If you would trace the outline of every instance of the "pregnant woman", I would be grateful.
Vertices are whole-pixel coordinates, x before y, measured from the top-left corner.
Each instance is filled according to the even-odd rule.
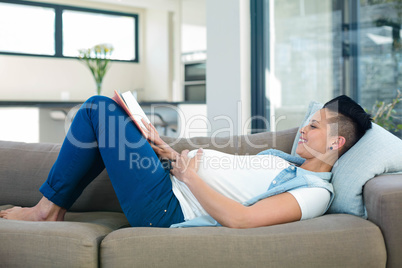
[[[340,96],[326,103],[322,109],[315,113],[308,125],[299,130],[301,134],[296,153],[301,157],[295,157],[276,150],[266,150],[255,156],[248,155],[242,156],[226,154],[211,150],[203,150],[176,152],[162,140],[152,125],[147,125],[147,141],[121,108],[112,100],[106,97],[96,96],[87,100],[77,113],[64,141],[57,159],[40,189],[43,197],[36,206],[29,208],[14,207],[0,212],[0,217],[15,220],[40,221],[62,221],[66,212],[89,184],[105,167],[109,176],[123,211],[132,226],[165,227],[220,225],[235,228],[250,228],[277,224],[312,218],[324,214],[331,203],[334,194],[331,181],[331,170],[337,159],[357,142],[371,126],[370,116],[356,103],[347,96]],[[167,159],[172,165],[163,165]]]

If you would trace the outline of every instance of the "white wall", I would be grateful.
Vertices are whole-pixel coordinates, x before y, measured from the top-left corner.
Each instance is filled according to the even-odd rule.
[[[145,24],[145,31],[144,35],[147,46],[145,52],[145,56],[143,60],[145,63],[145,83],[144,87],[145,91],[139,94],[141,100],[166,100],[170,99],[171,85],[170,79],[169,46],[169,14],[164,10],[147,9],[146,13]]]
[[[79,101],[84,100],[95,93],[95,83],[91,74],[86,66],[81,63],[76,59],[70,59],[35,57],[16,56],[0,55],[0,100],[61,100],[61,96],[64,91],[69,91],[70,99]],[[139,39],[140,63],[111,62],[111,67],[104,79],[103,86],[103,95],[112,96],[114,88],[123,91],[136,89],[145,87],[145,70],[143,58],[144,44],[144,23],[143,21],[144,13],[143,9],[98,3],[89,2],[80,0],[59,0],[57,1],[41,0],[41,2],[47,2],[93,8],[134,13],[139,14]]]
[[[201,26],[205,27],[206,25],[206,0],[181,0],[182,8],[182,22],[183,24],[187,24]]]
[[[205,0],[148,0],[117,1],[107,0],[31,0],[35,1],[69,5],[139,14],[139,63],[132,63],[112,62],[111,67],[104,80],[102,93],[110,97],[115,89],[123,91],[140,89],[138,96],[140,100],[153,101],[163,100],[174,101],[181,101],[183,97],[182,69],[181,62],[182,45],[181,40],[182,22],[202,28],[201,32],[204,36],[203,44],[199,43],[201,48],[205,50]],[[75,59],[67,59],[0,55],[0,100],[60,100],[67,90],[70,100],[81,101],[94,94],[96,87],[88,68]]]
[[[207,0],[207,45],[208,49],[207,72],[207,94],[208,118],[212,127],[212,135],[222,136],[246,134],[248,131],[245,125],[250,116],[250,33],[250,20],[249,15],[250,11],[249,0]]]
[[[182,0],[182,38],[181,42],[182,46],[182,52],[204,51],[207,49],[206,22],[206,0]]]
[[[88,68],[76,59],[61,59],[55,58],[33,57],[10,56],[0,55],[0,100],[41,100],[45,101],[54,100],[61,100],[62,92],[69,92],[70,100],[82,101],[91,96],[95,93],[96,86],[93,78]],[[143,87],[144,83],[144,69],[140,64],[112,62],[111,67],[104,79],[102,95],[112,96],[114,88],[123,91]]]

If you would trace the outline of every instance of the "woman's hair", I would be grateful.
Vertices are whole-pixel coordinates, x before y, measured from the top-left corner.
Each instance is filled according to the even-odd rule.
[[[371,120],[371,115],[365,112],[363,108],[349,97],[345,95],[341,95],[331,100],[324,104],[323,108],[326,108],[331,111],[337,113],[334,119],[330,119],[336,124],[337,128],[331,126],[331,131],[336,132],[331,134],[345,137],[346,142],[341,151],[341,154],[345,153],[348,150],[366,133],[366,131],[372,127]]]

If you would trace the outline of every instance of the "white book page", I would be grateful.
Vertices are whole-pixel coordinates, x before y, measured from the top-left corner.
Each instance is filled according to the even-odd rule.
[[[128,91],[121,94],[121,95],[123,99],[126,103],[132,115],[137,122],[143,127],[145,127],[142,122],[141,119],[144,118],[144,120],[148,123],[150,123],[150,121],[141,107],[130,91]]]

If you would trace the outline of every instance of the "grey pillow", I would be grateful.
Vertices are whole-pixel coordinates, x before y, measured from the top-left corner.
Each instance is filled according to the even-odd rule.
[[[375,176],[386,173],[394,173],[402,171],[402,140],[376,124],[373,123],[373,127],[347,152],[337,161],[332,170],[333,174],[332,182],[335,192],[335,198],[327,213],[345,213],[367,218],[367,212],[364,204],[364,200],[362,195],[363,191],[363,187],[366,182]]]

